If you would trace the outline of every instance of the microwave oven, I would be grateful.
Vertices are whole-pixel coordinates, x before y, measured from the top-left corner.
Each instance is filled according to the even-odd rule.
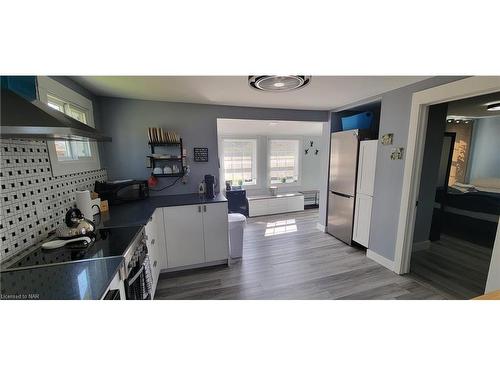
[[[94,190],[98,194],[101,200],[107,200],[109,205],[114,205],[127,202],[145,199],[145,198],[149,197],[149,190],[147,180],[122,180],[118,181],[100,182],[96,180]]]

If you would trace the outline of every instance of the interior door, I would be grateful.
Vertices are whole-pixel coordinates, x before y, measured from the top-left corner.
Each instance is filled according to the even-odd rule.
[[[205,261],[208,262],[227,259],[229,258],[228,220],[228,216],[227,203],[212,203],[210,204],[203,205],[203,225],[205,249]]]
[[[368,248],[369,244],[369,238],[371,218],[372,206],[372,197],[368,195],[357,193],[356,198],[355,213],[353,229],[353,240],[362,245]]]
[[[156,209],[154,215],[154,223],[156,228],[157,252],[158,268],[160,272],[161,270],[167,268],[167,252],[165,240],[165,233],[164,214],[163,209]]]
[[[346,131],[344,132],[340,132],[332,133],[331,138],[330,163],[330,177],[329,190],[347,195],[354,196],[355,194],[356,169],[357,165],[358,145],[358,139],[356,131]]]
[[[197,264],[204,263],[205,259],[204,254],[203,225],[202,205],[189,205],[187,206],[167,207],[163,209],[164,215],[164,223],[167,252],[167,257],[168,267],[171,268]]]
[[[375,175],[378,140],[370,140],[368,141],[361,141],[359,148],[358,174],[357,181],[357,194],[362,193],[373,197]]]
[[[328,233],[340,240],[350,245],[352,241],[352,235],[354,215],[354,197],[329,192],[328,213],[328,218],[327,229]]]

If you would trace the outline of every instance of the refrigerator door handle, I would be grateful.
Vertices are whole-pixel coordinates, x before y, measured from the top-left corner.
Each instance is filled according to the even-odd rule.
[[[331,193],[335,195],[336,195],[347,198],[353,198],[353,196],[347,194],[335,192],[333,190]]]

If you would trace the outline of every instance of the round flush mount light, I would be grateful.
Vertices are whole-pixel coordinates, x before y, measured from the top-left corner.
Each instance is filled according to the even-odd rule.
[[[258,76],[254,75],[248,77],[248,81],[249,85],[253,88],[261,91],[276,92],[285,92],[295,90],[303,87],[309,84],[312,76],[298,75],[286,75],[282,76],[274,75],[262,75]]]
[[[500,102],[496,103],[494,103],[487,105],[487,110],[490,111],[500,111]]]

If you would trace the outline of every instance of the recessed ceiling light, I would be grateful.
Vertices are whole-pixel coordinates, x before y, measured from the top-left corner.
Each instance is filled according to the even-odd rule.
[[[490,111],[500,111],[500,102],[496,103],[495,103],[487,105],[487,110]]]
[[[248,82],[251,87],[255,89],[263,91],[278,92],[285,92],[295,90],[303,87],[309,84],[312,76],[294,75],[286,75],[282,76],[272,75],[264,75],[260,76],[248,76]]]
[[[276,126],[279,124],[276,122],[271,122],[270,121],[269,126]]]

